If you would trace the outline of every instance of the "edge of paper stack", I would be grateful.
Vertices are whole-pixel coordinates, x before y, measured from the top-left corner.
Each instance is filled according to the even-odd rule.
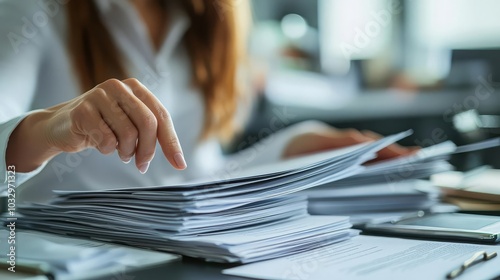
[[[437,168],[435,164],[439,161],[439,168],[446,171],[452,167],[445,162],[448,155],[455,151],[456,146],[450,142],[436,146],[430,153],[428,147],[413,156],[388,161],[366,167],[362,164],[376,157],[377,151],[410,135],[410,130],[372,142],[271,165],[264,166],[236,174],[230,178],[205,182],[167,186],[130,188],[98,191],[56,191],[57,198],[46,204],[27,204],[18,208],[23,217],[18,218],[18,227],[35,230],[117,243],[163,251],[173,252],[214,262],[232,262],[247,263],[299,253],[349,239],[353,234],[348,216],[312,216],[308,214],[307,196],[297,192],[336,181],[341,186],[373,179],[383,180],[385,175],[395,170],[395,166],[402,164],[413,164],[424,169]],[[422,171],[414,176],[428,173]]]

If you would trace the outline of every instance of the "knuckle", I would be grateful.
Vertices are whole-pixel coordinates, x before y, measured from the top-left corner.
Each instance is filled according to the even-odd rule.
[[[156,118],[153,114],[148,114],[143,117],[143,124],[142,124],[145,129],[152,130],[156,130],[158,126],[158,122]]]
[[[117,141],[115,135],[110,131],[103,131],[101,130],[103,136],[102,139],[101,143],[106,146],[114,144],[116,144]]]
[[[100,125],[98,129],[93,130],[94,138],[100,140],[100,143],[105,145],[110,143],[111,142],[115,142],[116,144],[116,139],[114,134],[111,130],[107,125]]]
[[[136,140],[138,136],[138,132],[136,128],[131,126],[128,126],[123,129],[122,136],[124,139],[122,140]]]
[[[170,114],[166,108],[160,105],[158,105],[156,109],[159,117],[161,120],[169,122],[171,121],[171,117]]]
[[[142,86],[142,83],[136,78],[128,78],[129,79],[126,79],[122,82],[135,86]]]
[[[92,91],[93,96],[94,95],[104,95],[106,94],[106,90],[100,87],[98,87],[96,88]]]
[[[105,137],[98,143],[98,147],[100,151],[104,154],[109,154],[113,152],[116,148],[116,139],[113,137]]]
[[[116,143],[117,143],[115,138],[114,135],[106,133],[104,133],[104,135],[103,139],[102,139],[100,144],[103,146],[108,147],[112,147],[116,145]]]
[[[112,79],[109,79],[103,82],[101,85],[103,85],[115,87],[121,85],[121,81],[115,78],[110,78]]]
[[[173,137],[169,137],[167,140],[167,145],[170,147],[177,147],[178,145],[178,140],[177,138],[172,136]]]

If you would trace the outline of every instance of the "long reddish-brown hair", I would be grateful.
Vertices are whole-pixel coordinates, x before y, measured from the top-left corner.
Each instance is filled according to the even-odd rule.
[[[203,95],[205,107],[204,131],[201,138],[215,135],[223,139],[229,139],[235,130],[233,121],[238,101],[239,89],[237,75],[238,68],[244,57],[244,28],[241,16],[249,18],[248,3],[241,3],[248,0],[178,0],[189,17],[191,24],[183,39],[190,56],[193,72],[193,84],[200,89]],[[68,49],[83,92],[110,78],[124,79],[128,77],[120,52],[116,46],[100,18],[94,1],[84,0],[72,0],[67,3],[68,25]]]

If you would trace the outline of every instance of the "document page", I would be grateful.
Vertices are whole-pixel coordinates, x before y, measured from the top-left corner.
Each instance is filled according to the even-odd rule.
[[[328,279],[378,279],[382,280],[393,279],[418,280],[446,279],[446,274],[457,268],[475,253],[484,250],[489,253],[498,252],[500,246],[442,242],[368,236],[358,236],[349,240],[293,256],[251,264],[224,270],[224,274],[263,279],[313,279],[317,280]],[[492,279],[500,274],[500,256],[487,261],[477,264],[466,270],[459,278],[461,280],[476,279]]]

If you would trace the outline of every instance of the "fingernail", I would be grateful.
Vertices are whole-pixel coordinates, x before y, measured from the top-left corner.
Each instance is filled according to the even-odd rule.
[[[185,169],[187,166],[186,162],[182,153],[177,153],[174,155],[174,159],[176,164],[179,169]]]
[[[147,171],[150,165],[150,162],[146,162],[148,163],[145,163],[141,165],[138,167],[141,174],[145,174]]]
[[[131,162],[131,158],[125,159],[121,158],[122,162],[126,164],[130,163]]]

